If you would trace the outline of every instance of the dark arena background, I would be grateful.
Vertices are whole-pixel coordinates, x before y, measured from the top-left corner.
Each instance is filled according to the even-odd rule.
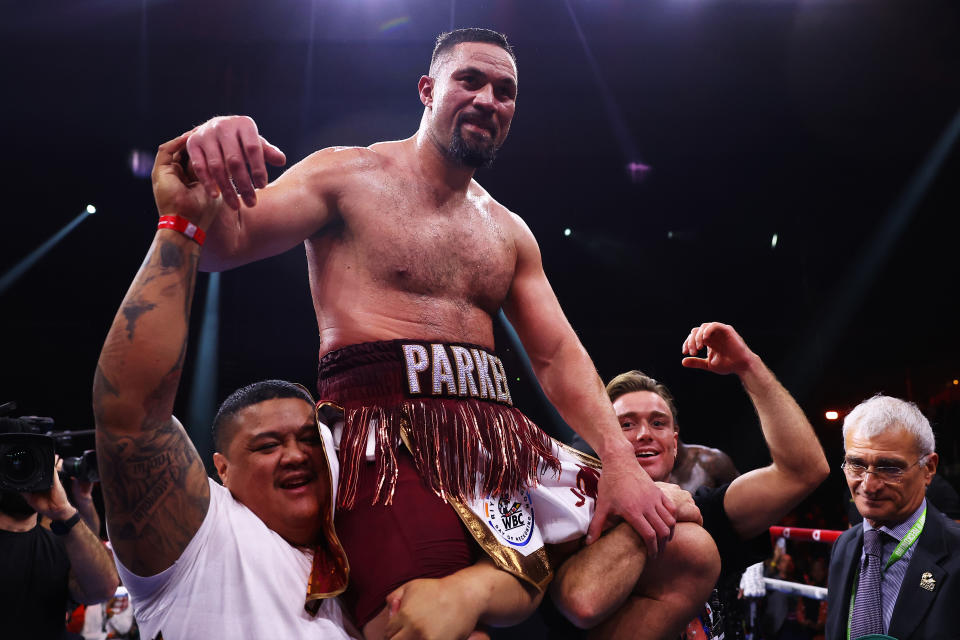
[[[828,409],[843,413],[879,391],[914,400],[935,422],[943,476],[960,484],[957,218],[960,211],[960,5],[954,0],[510,0],[429,2],[421,0],[192,0],[61,0],[48,3],[7,3],[0,29],[3,65],[4,209],[0,239],[0,401],[17,401],[17,414],[52,416],[59,428],[92,429],[90,392],[97,355],[114,313],[154,234],[156,219],[148,174],[157,145],[217,114],[249,113],[292,164],[318,148],[408,137],[416,130],[422,108],[415,90],[439,31],[481,25],[507,33],[517,51],[520,82],[516,119],[494,168],[477,176],[494,197],[524,218],[539,239],[546,269],[562,305],[604,378],[637,367],[669,384],[678,399],[682,439],[723,448],[744,471],[769,460],[749,402],[736,379],[680,368],[680,345],[692,326],[714,320],[732,323],[795,395],[819,433],[834,471],[830,481],[797,512],[797,522],[844,528],[839,422],[825,419]],[[204,456],[212,411],[231,389],[260,378],[279,377],[314,385],[319,344],[302,249],[212,277],[200,276],[191,350],[177,408]],[[550,429],[554,428],[527,375],[510,381],[518,404]],[[23,261],[53,238],[33,264]]]

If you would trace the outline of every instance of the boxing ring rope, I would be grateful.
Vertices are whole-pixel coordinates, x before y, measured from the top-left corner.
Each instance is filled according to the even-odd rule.
[[[816,600],[827,600],[827,588],[775,579],[766,577],[762,579],[767,590],[772,590],[794,595],[805,597]]]
[[[833,544],[843,531],[820,529],[813,529],[792,527],[774,526],[769,529],[771,540],[775,542],[778,538],[782,538],[794,541],[815,542]],[[827,588],[772,578],[764,577],[763,582],[766,589],[804,597],[817,600],[827,600]]]
[[[798,528],[794,527],[773,526],[769,529],[771,538],[774,542],[777,538],[782,537],[788,540],[822,542],[832,544],[844,532],[835,530]]]

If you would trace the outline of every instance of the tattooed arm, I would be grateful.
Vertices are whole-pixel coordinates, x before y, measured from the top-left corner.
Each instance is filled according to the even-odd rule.
[[[186,352],[189,317],[200,249],[198,244],[177,231],[158,230],[144,262],[131,285],[114,320],[102,350],[95,375],[93,393],[97,447],[108,529],[115,552],[124,565],[138,575],[154,575],[172,565],[198,530],[209,505],[209,489],[203,464],[182,425],[171,414]],[[188,181],[178,161],[188,133],[159,147],[153,174],[154,193],[160,215],[177,213],[205,229],[216,211],[201,187]]]

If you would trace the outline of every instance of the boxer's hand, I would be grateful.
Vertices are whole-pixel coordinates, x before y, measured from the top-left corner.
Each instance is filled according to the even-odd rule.
[[[677,522],[692,522],[698,525],[702,526],[703,522],[701,513],[694,501],[691,493],[674,484],[663,482],[655,482],[656,486],[663,492],[676,508],[675,516]]]
[[[188,219],[200,228],[205,230],[219,213],[223,205],[222,199],[210,197],[201,184],[186,172],[179,162],[188,139],[192,131],[183,134],[172,140],[160,145],[151,176],[155,200],[159,215],[176,214]]]
[[[473,635],[481,612],[478,608],[478,598],[471,598],[469,590],[456,587],[447,583],[453,576],[442,579],[422,579],[412,580],[388,595],[386,599],[389,616],[384,632],[385,638],[400,640],[448,640],[483,637]]]
[[[190,157],[190,167],[211,198],[222,194],[226,205],[236,211],[240,206],[239,194],[246,206],[253,207],[257,201],[255,189],[266,187],[268,182],[266,164],[281,166],[285,164],[286,158],[282,151],[259,135],[256,123],[248,116],[223,116],[213,118],[197,128],[189,138],[186,147]]]
[[[631,525],[644,542],[650,557],[654,558],[672,536],[676,522],[674,505],[655,484],[637,462],[633,455],[624,454],[603,458],[603,470],[600,476],[596,509],[587,534],[586,543],[590,544],[599,538],[609,519],[618,516]]]
[[[683,344],[682,353],[689,356],[682,359],[682,366],[701,369],[724,375],[731,373],[741,374],[747,371],[753,363],[759,360],[758,356],[752,352],[732,326],[712,321],[693,328]],[[695,357],[704,347],[708,350],[705,358]]]

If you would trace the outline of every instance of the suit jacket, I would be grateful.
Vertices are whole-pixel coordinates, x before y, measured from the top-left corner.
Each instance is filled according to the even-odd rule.
[[[960,525],[948,519],[928,501],[925,526],[918,539],[893,610],[888,635],[901,640],[960,640]],[[850,596],[863,545],[863,526],[855,526],[842,534],[834,544],[829,570],[828,609],[826,628],[826,640],[846,640]],[[927,572],[931,573],[936,587],[931,591],[921,588],[921,576]]]

